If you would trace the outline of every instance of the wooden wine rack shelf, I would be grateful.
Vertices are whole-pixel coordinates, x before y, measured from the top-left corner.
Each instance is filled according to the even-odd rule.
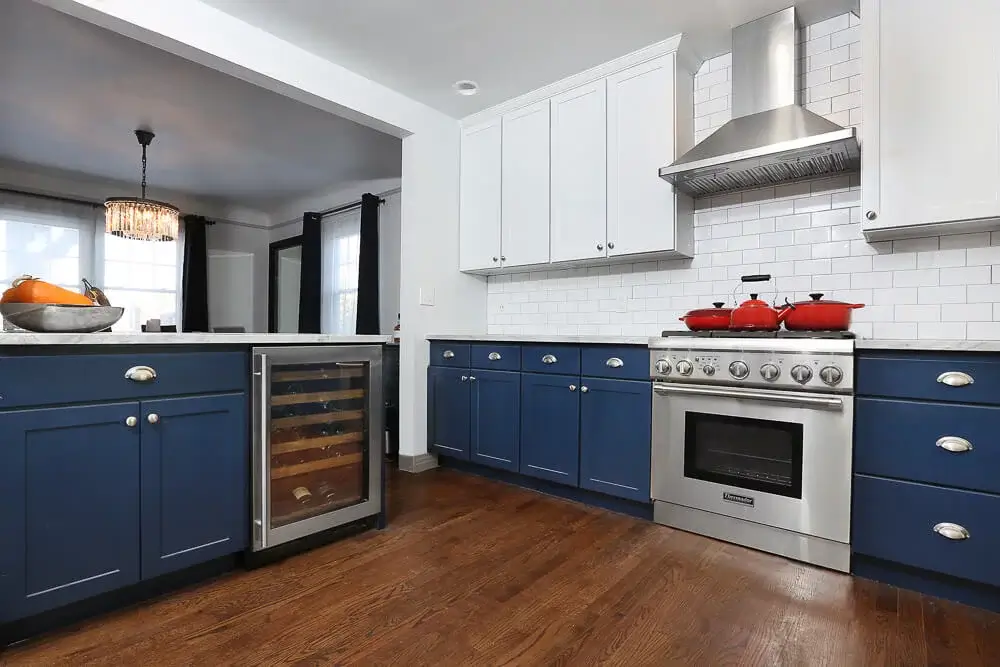
[[[366,368],[339,368],[337,369],[327,369],[304,371],[286,371],[276,372],[272,374],[272,381],[279,382],[287,382],[347,378],[362,377],[365,373]]]
[[[364,454],[358,453],[357,454],[347,455],[322,459],[299,464],[279,467],[271,469],[271,478],[274,480],[286,478],[322,470],[354,465],[362,462]]]
[[[339,498],[332,501],[326,502],[320,505],[298,508],[292,512],[284,513],[274,517],[272,521],[274,527],[280,527],[308,517],[319,515],[358,503],[362,500],[361,494],[354,494],[343,498]]]
[[[349,443],[353,443],[362,442],[364,438],[364,432],[351,432],[330,436],[322,436],[318,437],[294,440],[280,443],[272,443],[271,450],[272,455],[277,455],[339,445]]]
[[[271,424],[272,430],[319,424],[347,421],[360,420],[364,418],[364,410],[349,410],[351,411],[330,412],[299,416],[276,418],[271,420]]]
[[[271,405],[278,406],[308,403],[314,403],[338,400],[345,400],[361,398],[365,396],[365,389],[351,389],[344,390],[296,394],[277,395],[271,397]]]

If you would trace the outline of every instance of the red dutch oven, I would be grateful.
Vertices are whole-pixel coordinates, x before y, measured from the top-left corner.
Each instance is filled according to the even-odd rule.
[[[765,301],[758,299],[758,294],[752,293],[749,300],[745,301],[732,311],[729,329],[740,331],[775,331],[779,329],[781,323],[788,315],[790,308],[786,307],[775,309]]]
[[[824,300],[822,293],[809,294],[811,300],[788,304],[783,311],[785,328],[792,331],[804,331],[808,330],[825,331],[845,331],[849,329],[853,309],[863,308],[865,304],[856,304],[830,300]]]
[[[690,331],[695,331],[727,330],[730,326],[732,309],[723,307],[724,302],[713,302],[714,308],[708,308],[698,309],[690,311],[678,319],[684,323]]]

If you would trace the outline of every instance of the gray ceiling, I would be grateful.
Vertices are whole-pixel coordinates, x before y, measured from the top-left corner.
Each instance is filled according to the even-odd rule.
[[[149,125],[157,135],[149,151],[149,196],[155,199],[157,186],[209,199],[264,209],[350,181],[398,177],[401,172],[401,140],[332,115],[37,4],[29,0],[1,0],[0,43],[0,158],[120,181],[139,181],[140,149],[132,131],[139,125]]]
[[[730,51],[730,28],[794,4],[804,25],[856,8],[856,0],[202,0],[219,9],[454,117],[463,117],[679,33],[689,35],[699,55],[706,58]],[[452,83],[467,78],[479,82],[480,94],[464,98],[451,91]]]

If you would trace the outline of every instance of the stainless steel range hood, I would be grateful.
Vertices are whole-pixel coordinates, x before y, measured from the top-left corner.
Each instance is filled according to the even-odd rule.
[[[844,128],[798,105],[799,62],[796,15],[793,7],[740,26],[733,31],[732,119],[669,166],[659,169],[659,175],[681,191],[696,197],[784,183],[838,172],[856,170],[860,167],[860,151],[854,128]]]

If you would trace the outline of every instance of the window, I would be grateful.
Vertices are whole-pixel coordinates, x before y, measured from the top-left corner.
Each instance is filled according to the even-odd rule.
[[[178,304],[180,277],[180,242],[157,243],[128,240],[104,234],[104,208],[37,197],[0,192],[0,292],[20,275],[29,274],[77,292],[82,291],[82,278],[86,278],[105,291],[112,304],[126,308],[123,318],[114,327],[114,331],[139,331],[142,323],[151,318],[160,318],[163,324],[178,324]]]
[[[360,208],[332,216],[322,221],[322,296],[321,329],[324,333],[352,335],[356,332],[356,322],[360,241]]]

